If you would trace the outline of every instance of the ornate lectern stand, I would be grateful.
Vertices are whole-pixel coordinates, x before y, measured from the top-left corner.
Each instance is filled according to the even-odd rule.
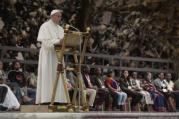
[[[49,111],[53,111],[51,112],[58,110],[56,105],[55,107],[54,102],[57,89],[58,84],[57,86],[59,80],[62,80],[64,87],[65,95],[67,98],[67,103],[64,107],[66,111],[76,111],[78,107],[79,110],[82,105],[82,111],[87,111],[89,110],[88,107],[86,100],[86,95],[85,88],[82,77],[81,72],[81,64],[83,63],[85,51],[86,51],[87,42],[89,38],[89,36],[90,28],[87,28],[85,32],[70,31],[69,29],[69,25],[66,25],[65,29],[65,34],[64,38],[60,44],[61,45],[56,45],[55,48],[57,54],[58,62],[57,73],[57,77],[54,83],[53,91],[50,105],[49,106]],[[68,70],[72,70],[76,73],[77,77],[76,81],[75,82],[75,87],[72,102],[70,99],[67,87],[67,81],[65,75],[65,71]],[[64,55],[67,50],[71,50],[72,53],[73,51],[73,56],[75,63],[75,67],[69,69],[64,67]],[[80,53],[78,50],[77,52],[79,45],[81,50],[82,39],[84,39],[83,43],[82,52],[80,49]],[[76,104],[77,92],[79,97],[79,102],[77,106]],[[78,58],[78,51],[79,52],[79,57],[79,61]],[[81,105],[80,103],[81,101]]]

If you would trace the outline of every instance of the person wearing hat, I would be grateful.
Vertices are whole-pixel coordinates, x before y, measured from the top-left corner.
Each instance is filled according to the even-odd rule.
[[[40,29],[38,34],[37,41],[41,42],[41,47],[39,55],[38,69],[37,86],[36,100],[36,104],[46,103],[47,104],[51,102],[51,98],[53,90],[54,81],[55,81],[57,75],[56,73],[58,60],[57,59],[57,55],[53,45],[55,45],[60,43],[64,37],[64,30],[59,24],[61,20],[62,15],[62,11],[57,9],[53,10],[52,10],[50,14],[50,19],[41,25]],[[59,80],[57,87],[57,91],[55,97],[55,102],[60,103],[67,103],[67,98],[65,95],[64,86],[62,82],[60,81]]]

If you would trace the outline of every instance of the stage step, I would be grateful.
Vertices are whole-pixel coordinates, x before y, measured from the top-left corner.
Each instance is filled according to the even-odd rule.
[[[27,111],[28,113],[35,112],[49,112],[48,105],[21,105],[20,112],[26,113]]]
[[[37,112],[68,112],[67,106],[63,105],[56,105],[51,107],[48,105],[21,105],[20,112],[24,113],[28,112],[26,113]]]

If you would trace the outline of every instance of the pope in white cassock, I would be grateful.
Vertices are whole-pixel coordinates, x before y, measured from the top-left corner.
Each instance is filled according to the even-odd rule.
[[[40,41],[41,43],[41,47],[39,55],[38,70],[37,90],[36,97],[36,104],[44,103],[48,103],[51,102],[52,93],[54,84],[56,78],[57,72],[56,73],[57,68],[57,64],[58,62],[56,52],[54,48],[55,43],[56,44],[59,44],[62,39],[63,39],[64,35],[64,31],[62,27],[58,25],[61,20],[61,18],[62,14],[60,10],[52,10],[51,14],[50,15],[50,20],[49,20],[41,25],[38,35],[37,41]],[[55,98],[55,102],[63,103],[67,103],[67,98],[65,94],[64,84],[63,84],[62,80],[59,80],[58,82],[56,94]]]

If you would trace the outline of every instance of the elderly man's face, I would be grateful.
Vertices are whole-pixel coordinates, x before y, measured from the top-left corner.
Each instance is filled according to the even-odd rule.
[[[51,18],[54,23],[59,24],[61,20],[62,14],[59,12],[54,14],[51,16]]]

